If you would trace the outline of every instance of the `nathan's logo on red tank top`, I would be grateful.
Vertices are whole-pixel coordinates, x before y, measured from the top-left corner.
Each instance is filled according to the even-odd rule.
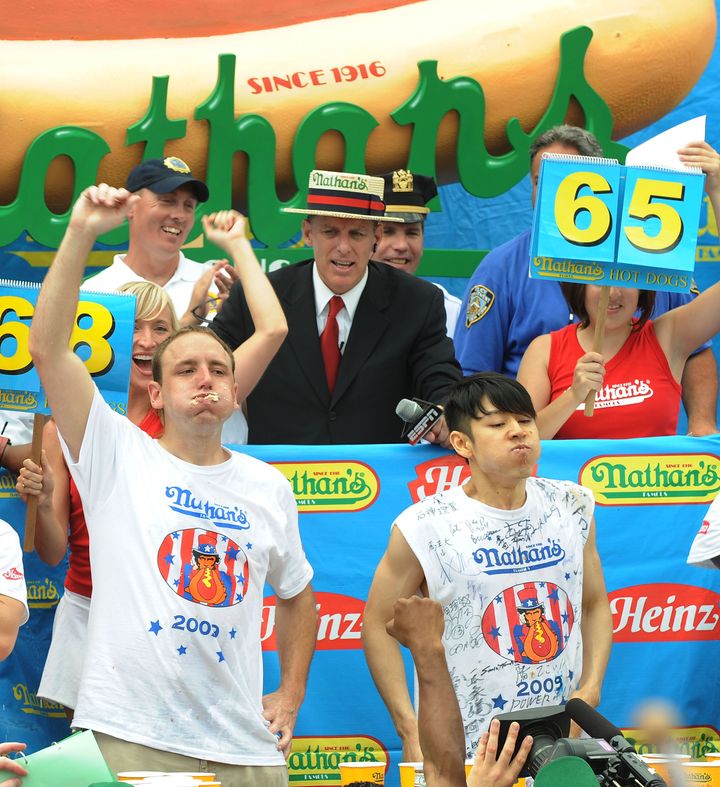
[[[637,505],[683,503],[707,503],[713,501],[720,490],[720,457],[711,454],[690,453],[678,454],[605,455],[592,458],[580,469],[579,483],[591,488],[599,505]]]
[[[185,529],[172,532],[163,539],[157,554],[157,566],[164,580],[173,591],[182,598],[207,606],[231,606],[242,602],[248,591],[249,583],[249,564],[246,553],[240,545],[220,533],[198,529]],[[248,550],[252,549],[252,542],[248,541],[244,546]]]
[[[455,454],[451,454],[434,458],[416,466],[415,470],[417,477],[408,483],[408,486],[413,502],[419,502],[427,497],[464,483],[471,474],[466,460]]]
[[[319,620],[316,650],[335,650],[362,649],[361,640],[362,620],[365,604],[363,600],[348,596],[325,592],[316,592],[316,605]],[[275,620],[276,598],[273,596],[264,598],[261,627],[261,635],[262,649],[268,651],[276,650]]]
[[[494,598],[484,611],[482,618],[482,632],[486,643],[500,656],[509,661],[534,664],[552,661],[565,649],[574,625],[574,612],[567,593],[552,582],[530,582],[509,587]],[[446,626],[446,646],[452,627]]]
[[[705,588],[689,585],[669,583],[653,583],[633,586],[616,590],[609,594],[610,606],[613,616],[615,642],[678,641],[713,640],[720,638],[720,594]]]
[[[597,392],[594,405],[596,409],[640,404],[654,395],[654,391],[651,386],[649,380],[634,379],[630,381],[605,385]],[[584,411],[585,405],[584,401],[575,409]]]

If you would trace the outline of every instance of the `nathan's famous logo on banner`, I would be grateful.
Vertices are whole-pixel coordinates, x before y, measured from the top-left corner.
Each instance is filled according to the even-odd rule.
[[[673,743],[673,750],[679,754],[689,755],[694,761],[711,753],[720,753],[720,732],[714,726],[688,726],[668,729],[668,737]],[[656,743],[647,740],[647,732],[641,729],[631,728],[623,728],[623,735],[636,750],[638,754],[643,755],[659,752]]]
[[[636,505],[682,503],[707,503],[712,501],[720,490],[720,458],[712,454],[699,454],[688,454],[605,455],[591,459],[580,469],[579,482],[592,490],[599,505]]]
[[[357,511],[367,508],[376,500],[380,489],[380,481],[378,476],[370,466],[362,462],[352,460],[348,461],[334,461],[284,462],[272,463],[290,482],[300,513],[315,513]]]
[[[455,454],[448,454],[423,462],[415,467],[416,478],[409,482],[408,486],[413,502],[419,502],[427,497],[464,483],[471,474],[466,460]]]
[[[337,736],[319,737],[293,737],[291,752],[288,759],[289,783],[294,784],[321,782],[328,785],[341,785],[339,768],[341,763],[349,762],[378,763],[378,769],[382,777],[388,758],[388,752],[381,742],[370,736]],[[382,778],[378,778],[378,783],[382,783]]]
[[[361,649],[361,640],[362,620],[365,604],[363,600],[334,593],[316,592],[316,606],[319,618],[316,650],[338,650]],[[275,620],[276,598],[272,596],[264,598],[261,627],[261,640],[263,650],[272,651],[277,649],[275,630]]]
[[[614,633],[613,640],[617,642],[680,641],[713,640],[720,638],[720,594],[708,589],[690,585],[670,583],[652,583],[632,586],[616,590],[609,594],[610,606],[613,615]]]
[[[45,699],[39,698],[35,692],[30,691],[27,685],[23,683],[19,683],[13,686],[13,695],[23,713],[51,718],[66,718],[65,709],[62,705]]]
[[[26,580],[28,605],[30,609],[51,609],[57,606],[61,597],[61,593],[56,584],[47,577],[41,580]]]

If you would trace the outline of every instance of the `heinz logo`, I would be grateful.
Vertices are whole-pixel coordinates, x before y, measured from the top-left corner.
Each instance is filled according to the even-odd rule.
[[[316,649],[321,650],[336,650],[361,649],[362,618],[365,605],[364,601],[353,597],[332,593],[316,592],[316,605],[319,620]],[[261,627],[261,635],[262,649],[268,651],[277,650],[275,631],[275,612],[276,598],[272,596],[264,598]]]
[[[413,502],[419,502],[427,497],[455,486],[462,485],[471,474],[466,460],[455,454],[451,454],[429,460],[415,467],[417,477],[408,484],[409,489]]]
[[[300,513],[357,511],[371,506],[379,494],[380,481],[373,469],[365,463],[356,461],[320,461],[299,463],[283,462],[272,463],[290,482]]]
[[[668,583],[658,583],[632,586],[609,593],[610,606],[613,616],[615,642],[679,641],[714,640],[720,638],[720,594],[705,588],[688,585]]]
[[[711,502],[720,490],[720,458],[710,454],[668,454],[664,455],[611,455],[596,457],[587,462],[580,471],[579,482],[592,490],[599,505],[634,505]]]

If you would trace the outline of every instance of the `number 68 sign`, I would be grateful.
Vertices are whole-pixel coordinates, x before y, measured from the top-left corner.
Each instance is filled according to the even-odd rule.
[[[135,298],[127,295],[83,292],[83,299],[78,305],[76,321],[69,345],[82,359],[104,397],[113,408],[122,413],[126,413],[134,324]],[[39,290],[38,286],[0,281],[0,408],[30,412],[48,413],[44,394],[30,355],[28,344],[30,328]]]
[[[703,173],[689,169],[681,171],[646,167],[623,167],[614,160],[576,156],[559,156],[550,154],[542,159],[531,245],[530,277],[687,292],[691,283],[703,189]]]

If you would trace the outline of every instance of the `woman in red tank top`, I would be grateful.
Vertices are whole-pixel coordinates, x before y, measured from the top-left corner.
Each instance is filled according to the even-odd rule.
[[[649,320],[655,293],[633,289],[610,287],[604,338],[600,352],[592,351],[601,287],[578,284],[562,285],[571,310],[580,319],[580,323],[537,338],[528,347],[518,372],[518,380],[529,392],[537,412],[537,422],[541,438],[620,438],[675,434],[680,404],[680,381],[687,357],[720,330],[720,286],[719,282],[689,303],[665,313],[655,320]],[[716,216],[720,217],[720,155],[706,142],[691,143],[677,153],[684,164],[701,168],[706,175],[705,188]],[[596,391],[596,403],[593,417],[584,417],[583,404],[590,391]],[[638,320],[634,316],[638,307],[642,313]]]

